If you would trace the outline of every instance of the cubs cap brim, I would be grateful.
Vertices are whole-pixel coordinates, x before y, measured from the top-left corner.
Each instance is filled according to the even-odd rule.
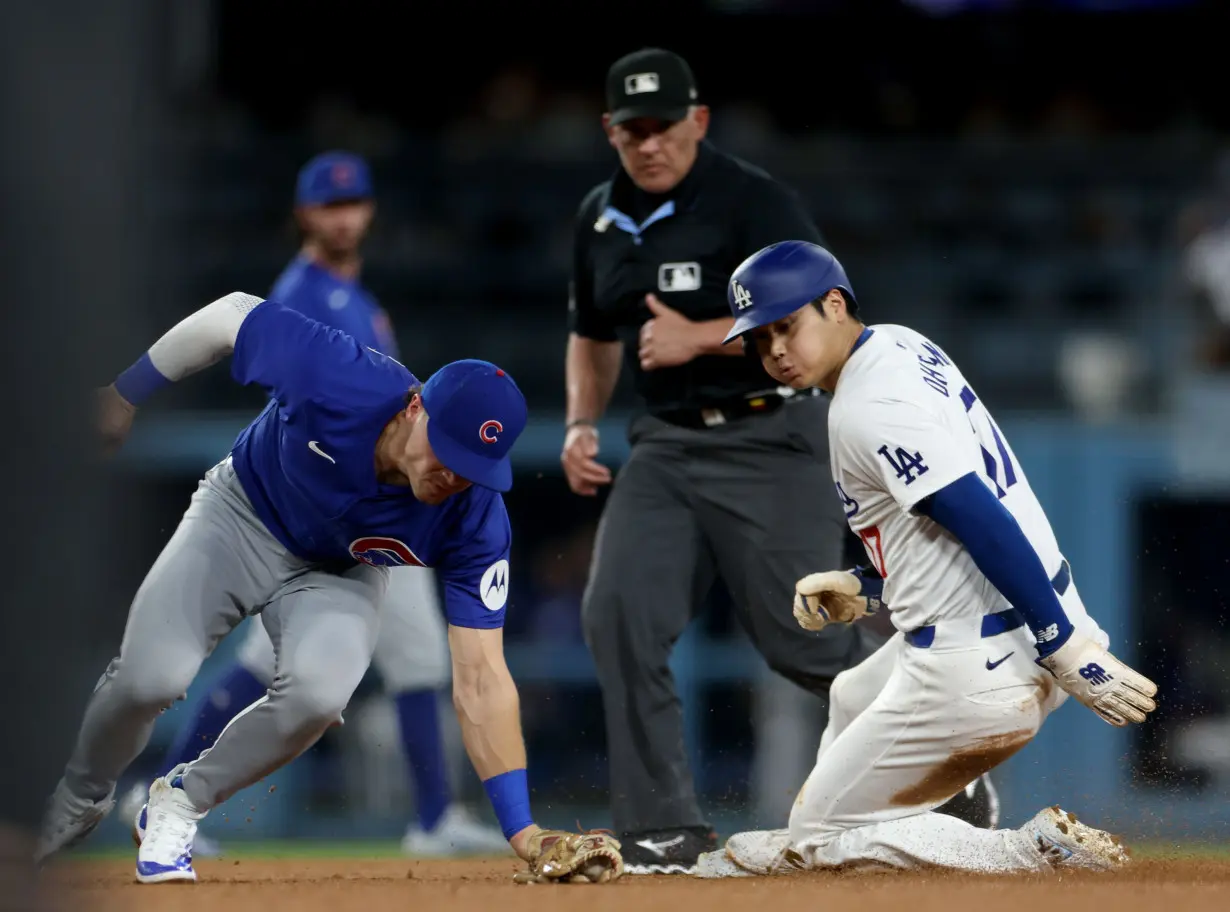
[[[513,473],[510,456],[493,459],[479,455],[450,437],[440,424],[431,420],[429,415],[426,429],[429,442],[439,462],[456,475],[480,486],[502,493],[509,491],[513,483]]]

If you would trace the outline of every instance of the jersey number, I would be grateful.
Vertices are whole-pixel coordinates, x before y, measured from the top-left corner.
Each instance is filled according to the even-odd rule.
[[[990,452],[985,445],[980,444],[987,475],[995,486],[998,498],[1002,499],[1006,496],[1007,490],[1017,483],[1018,477],[1016,469],[1004,443],[1001,433],[988,412],[983,408],[983,415],[990,429],[998,457]],[[962,388],[960,396],[968,415],[978,401],[976,395],[967,386]],[[999,475],[1002,467],[1002,483]]]
[[[882,547],[880,530],[874,525],[859,531],[858,534],[874,567],[882,578],[887,579],[887,574]]]

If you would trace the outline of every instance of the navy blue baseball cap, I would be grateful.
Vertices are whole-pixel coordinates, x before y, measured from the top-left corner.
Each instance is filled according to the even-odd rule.
[[[512,470],[509,452],[526,425],[528,416],[525,398],[511,377],[496,365],[482,360],[468,359],[449,363],[433,374],[422,387],[421,397],[428,416],[427,430],[428,440],[440,463],[459,476],[475,484],[500,492],[507,492],[512,487]]]
[[[836,288],[844,293],[852,305],[858,306],[851,285],[842,266],[828,250],[809,242],[793,240],[769,245],[744,260],[732,275],[728,285],[728,301],[735,323],[724,341],[729,342],[756,328],[768,325],[793,313]]]
[[[319,205],[343,201],[369,199],[374,195],[369,165],[361,156],[346,151],[332,151],[318,155],[306,163],[299,172],[296,186],[295,205]]]

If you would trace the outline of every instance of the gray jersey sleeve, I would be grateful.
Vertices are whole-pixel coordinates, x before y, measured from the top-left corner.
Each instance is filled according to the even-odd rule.
[[[149,348],[149,357],[155,368],[169,380],[176,381],[206,368],[221,360],[233,351],[239,329],[247,315],[265,299],[241,292],[232,292],[200,309],[177,324]]]

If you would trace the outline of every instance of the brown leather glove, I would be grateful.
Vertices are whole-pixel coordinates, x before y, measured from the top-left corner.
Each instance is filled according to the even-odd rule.
[[[620,843],[610,835],[597,832],[585,833],[573,833],[549,830],[542,830],[531,837],[529,844],[530,860],[528,870],[518,872],[514,876],[514,881],[521,884],[544,883],[609,883],[621,877],[624,869]]]

